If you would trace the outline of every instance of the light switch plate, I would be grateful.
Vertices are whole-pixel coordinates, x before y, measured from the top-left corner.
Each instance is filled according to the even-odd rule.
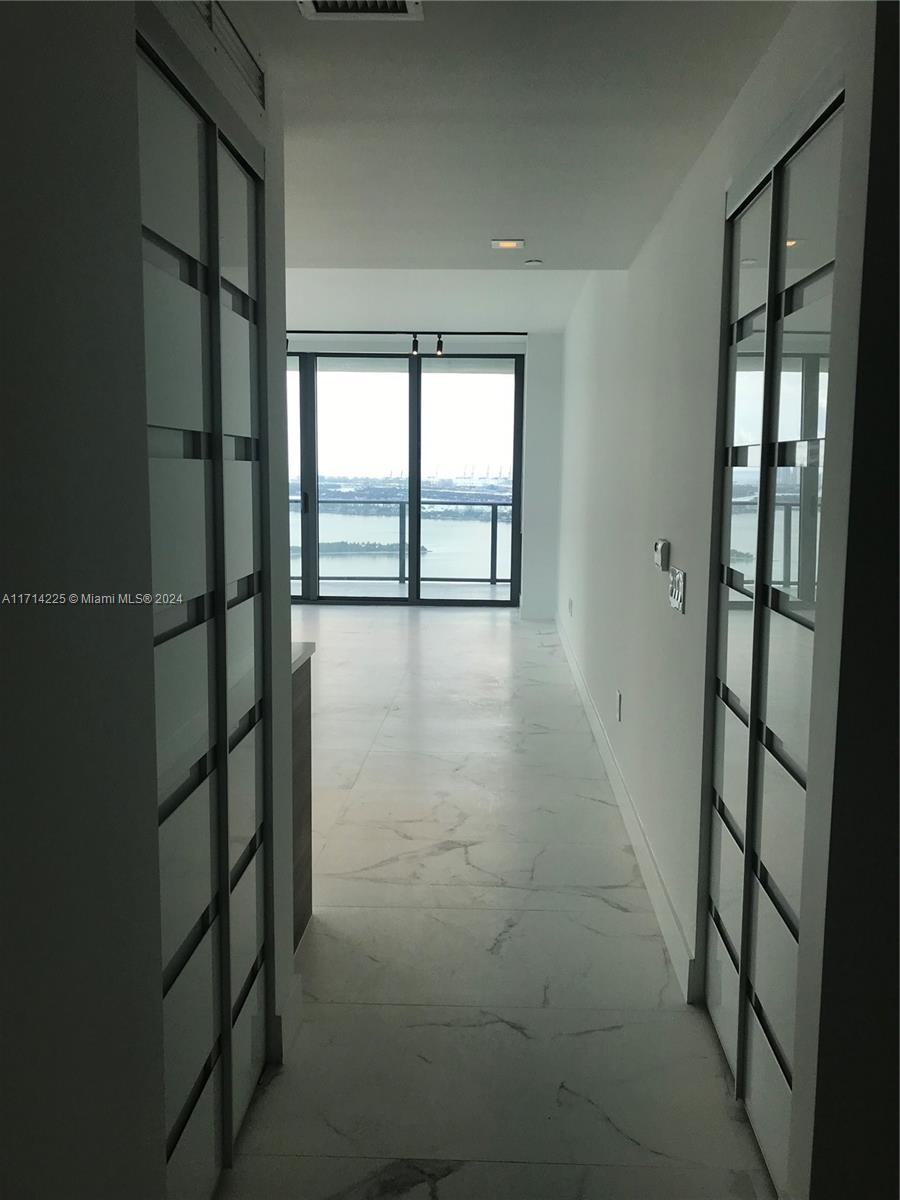
[[[654,543],[654,563],[662,571],[668,570],[669,565],[670,547],[669,541],[665,539],[656,539]]]
[[[671,607],[677,611],[684,613],[685,609],[685,593],[686,575],[683,570],[672,567],[669,571],[669,602]]]

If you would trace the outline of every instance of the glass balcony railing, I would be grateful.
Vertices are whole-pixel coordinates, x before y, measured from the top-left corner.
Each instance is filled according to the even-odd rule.
[[[511,579],[512,502],[507,500],[471,501],[423,500],[421,507],[421,579],[423,583],[468,583],[508,585]],[[319,533],[318,556],[320,581],[335,582],[393,581],[404,585],[409,579],[409,502],[394,500],[327,500],[320,500],[318,507]],[[291,558],[291,577],[294,582],[301,578],[301,498],[290,498]]]

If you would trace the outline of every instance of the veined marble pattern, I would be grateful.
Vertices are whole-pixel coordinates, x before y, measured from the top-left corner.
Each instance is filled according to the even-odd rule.
[[[523,622],[511,610],[302,607],[294,610],[294,636],[318,643],[313,661],[314,827],[314,914],[300,949],[302,1024],[282,1069],[259,1091],[240,1142],[236,1166],[223,1179],[220,1200],[622,1200],[755,1200],[774,1196],[706,1015],[684,1004],[626,832],[553,626]]]

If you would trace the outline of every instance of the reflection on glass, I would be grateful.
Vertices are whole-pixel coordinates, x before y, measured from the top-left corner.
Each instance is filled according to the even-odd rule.
[[[751,330],[731,347],[729,357],[728,402],[726,429],[726,445],[747,445],[759,443],[761,439],[763,392],[764,315],[753,319]]]
[[[432,359],[422,361],[421,474],[422,598],[506,600],[510,598],[514,416],[514,361],[509,359]]]
[[[805,610],[811,616],[816,598],[822,484],[824,464],[824,444],[817,442],[798,444],[791,448],[792,463],[775,467],[775,492],[773,508],[772,553],[770,568],[770,582],[792,605]]]
[[[408,423],[409,401],[408,364],[406,358],[331,358],[323,356],[317,359],[318,514],[320,595],[404,598],[408,592]]]
[[[778,284],[779,292],[834,260],[843,119],[842,109],[822,127],[785,166],[783,180],[783,202],[781,226],[783,245],[779,263]]]
[[[723,822],[718,812],[713,809],[712,816],[710,851],[710,897],[733,947],[740,947],[743,903],[743,855],[739,846]]]
[[[302,566],[302,503],[301,480],[299,359],[294,356],[287,359],[287,415],[289,483],[289,530],[291,594],[299,596],[301,592]]]
[[[799,290],[799,305],[783,319],[780,330],[779,363],[776,392],[777,418],[777,441],[789,441],[824,437],[826,422],[832,299],[832,279],[830,274]]]
[[[723,585],[720,589],[718,656],[717,674],[745,712],[749,712],[752,653],[753,615],[753,601],[742,593]]]
[[[804,789],[761,745],[758,750],[759,815],[758,852],[770,883],[795,921],[799,923],[802,883],[802,865],[805,824],[806,794]]]
[[[735,320],[764,305],[766,301],[770,214],[770,187],[767,186],[754,201],[733,223],[731,321]]]
[[[752,593],[756,579],[756,549],[758,525],[760,478],[760,446],[748,447],[746,465],[725,468],[723,482],[724,500],[722,562],[734,572],[733,583],[740,589]]]
[[[752,888],[748,974],[757,998],[766,1015],[772,1036],[790,1068],[792,1064],[794,1047],[797,965],[798,944],[776,907],[758,881],[753,879]]]
[[[763,669],[761,683],[761,717],[774,739],[774,747],[779,756],[803,777],[806,770],[808,749],[814,633],[802,624],[769,609],[765,614],[763,630]]]
[[[715,723],[713,769],[713,787],[727,809],[740,835],[744,836],[747,798],[749,729],[735,713],[717,697],[715,704]]]

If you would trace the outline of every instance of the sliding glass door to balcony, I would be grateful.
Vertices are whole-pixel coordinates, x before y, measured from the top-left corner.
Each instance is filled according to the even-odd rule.
[[[316,367],[318,535],[319,597],[364,597],[402,599],[408,595],[409,391],[407,364],[404,359],[318,357]]]
[[[297,600],[518,604],[520,569],[519,470],[522,420],[523,362],[522,355],[469,357],[370,354],[297,353],[288,356],[288,408],[292,595]]]
[[[423,598],[509,600],[512,564],[513,465],[515,438],[515,364],[509,359],[449,359],[443,357],[423,360],[421,379],[421,592]]]
[[[291,356],[287,362],[287,419],[288,441],[289,497],[289,527],[291,595],[299,597],[302,593],[303,559],[303,515],[304,503],[301,482],[300,382],[299,356]]]

